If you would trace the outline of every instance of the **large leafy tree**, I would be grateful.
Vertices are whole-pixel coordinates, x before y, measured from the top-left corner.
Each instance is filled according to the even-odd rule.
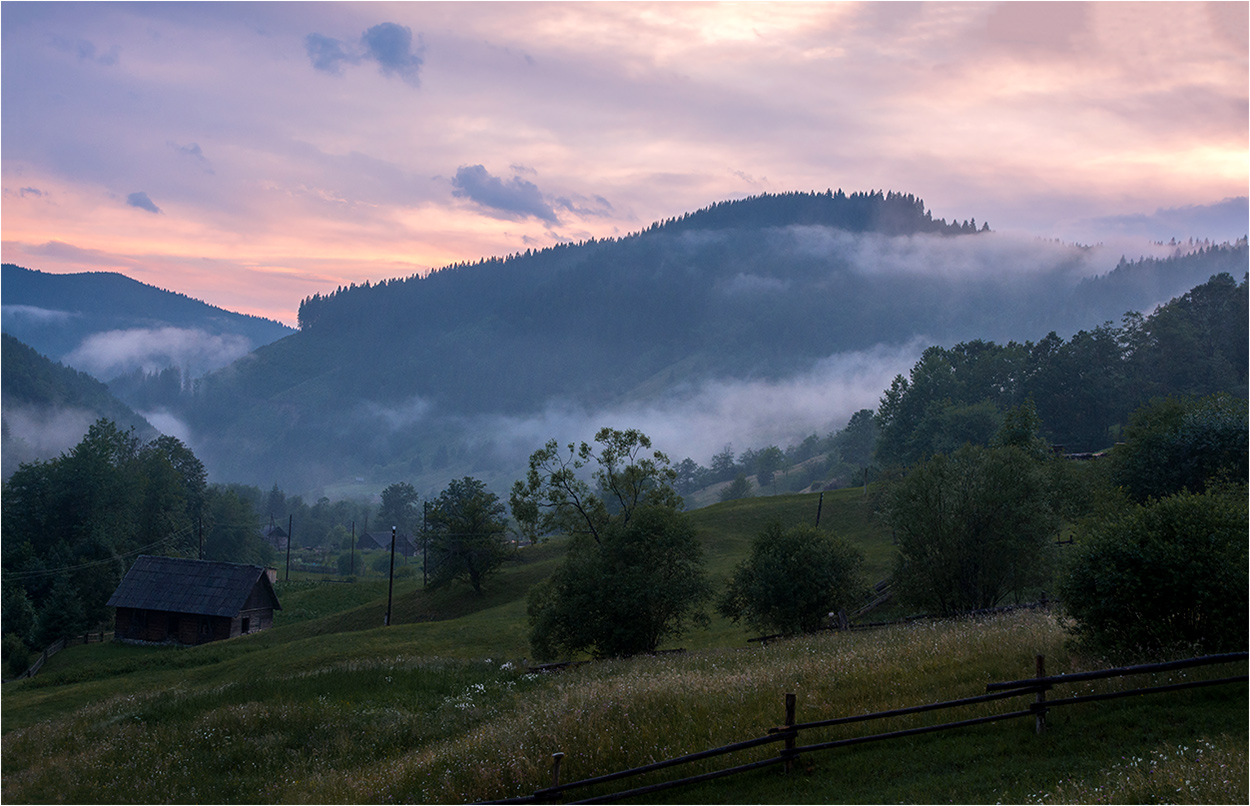
[[[681,635],[688,626],[705,626],[708,620],[703,608],[712,592],[704,570],[702,549],[687,515],[670,507],[646,505],[636,509],[629,521],[616,518],[603,526],[598,543],[583,535],[575,537],[564,562],[550,578],[531,590],[527,608],[531,627],[530,644],[537,658],[550,658],[584,652],[596,657],[620,657],[655,651],[663,640]]]
[[[862,601],[866,590],[862,575],[863,557],[861,552],[845,540],[810,526],[800,526],[783,530],[780,524],[772,524],[754,539],[749,557],[737,566],[724,593],[718,603],[718,611],[735,622],[742,621],[755,630],[790,634],[812,632],[822,627],[829,613],[849,608]]]
[[[5,586],[20,586],[37,617],[21,636],[24,641],[43,641],[60,633],[93,627],[108,619],[110,614],[105,603],[134,556],[140,552],[192,556],[197,550],[195,532],[206,490],[203,466],[180,441],[166,436],[144,445],[131,430],[122,431],[111,421],[102,419],[93,424],[79,444],[56,460],[21,465],[3,486],[3,530]]]
[[[585,443],[562,452],[553,440],[531,456],[527,478],[514,484],[511,499],[513,516],[532,539],[555,531],[571,536],[568,556],[551,578],[532,589],[528,604],[531,646],[538,658],[585,651],[596,656],[629,655],[656,649],[662,640],[680,634],[688,624],[706,623],[702,608],[711,593],[703,567],[702,548],[672,486],[676,476],[663,452],[652,450],[650,438],[638,431],[603,428],[596,435],[597,449]]]
[[[1249,448],[1247,400],[1220,393],[1199,399],[1166,398],[1156,399],[1134,413],[1124,434],[1124,444],[1116,447],[1113,453],[1114,479],[1137,501],[1166,496],[1184,489],[1201,493],[1213,479],[1245,480],[1248,472],[1247,453]]]
[[[665,454],[652,448],[651,439],[635,429],[621,431],[604,427],[595,436],[597,448],[583,442],[576,446],[570,442],[563,451],[554,439],[530,456],[527,477],[514,483],[510,497],[511,511],[523,533],[532,540],[551,533],[587,535],[597,543],[601,541],[604,527],[614,519],[627,523],[639,507],[650,505],[679,509],[683,504],[673,485],[678,475]],[[596,483],[597,489],[591,487],[585,475]]]
[[[1051,483],[1043,464],[1014,445],[991,448],[967,445],[949,455],[939,454],[917,466],[885,492],[885,514],[898,542],[899,556],[893,576],[900,599],[915,607],[946,615],[997,606],[1007,597],[1040,584],[1046,579],[1051,558],[1050,545],[1059,523],[1051,498]]]
[[[404,482],[396,482],[383,489],[381,496],[381,504],[378,514],[379,526],[384,528],[395,527],[401,532],[407,533],[411,531],[418,518],[419,495],[411,484]]]
[[[1085,525],[1059,583],[1059,595],[1065,611],[1073,618],[1072,632],[1091,649],[1130,659],[1144,659],[1171,652],[1220,652],[1246,649],[1247,623],[1247,491],[1243,480],[1239,485],[1220,485],[1203,493],[1182,492],[1111,512]]]
[[[432,504],[428,517],[430,558],[434,585],[443,584],[457,579],[467,581],[477,593],[481,593],[483,581],[497,570],[512,552],[506,537],[505,505],[476,478],[466,477],[451,482]]]

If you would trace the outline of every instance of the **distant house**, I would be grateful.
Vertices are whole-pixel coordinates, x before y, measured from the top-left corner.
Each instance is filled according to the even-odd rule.
[[[388,531],[376,533],[364,532],[357,541],[357,548],[363,550],[372,550],[381,549],[389,552],[391,547],[391,533]],[[395,537],[395,547],[396,553],[406,557],[415,557],[419,552],[419,541],[407,533],[397,533]]]
[[[116,608],[115,639],[151,642],[174,641],[185,644],[199,644],[263,630],[272,626],[274,611],[281,608],[273,587],[273,576],[261,566],[143,555],[133,564],[108,602],[108,606]]]
[[[286,551],[288,546],[289,537],[287,532],[277,525],[272,524],[262,529],[262,538],[277,551],[282,552]]]

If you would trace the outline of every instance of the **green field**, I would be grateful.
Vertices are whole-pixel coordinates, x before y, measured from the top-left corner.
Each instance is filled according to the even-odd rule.
[[[525,591],[553,569],[564,551],[561,540],[528,548],[477,597],[466,586],[424,592],[418,576],[396,580],[392,627],[383,627],[386,581],[347,583],[294,579],[277,587],[284,606],[272,630],[192,649],[101,644],[72,647],[53,657],[37,677],[3,686],[3,801],[8,802],[459,802],[525,795],[548,783],[551,752],[565,752],[562,780],[576,780],[752,737],[781,722],[784,693],[796,693],[800,722],[982,694],[986,682],[1030,676],[1035,654],[1045,654],[1051,673],[1101,666],[1099,660],[1072,655],[1052,614],[1018,613],[986,621],[924,623],[873,632],[828,634],[761,645],[747,643],[748,632],[722,619],[680,640],[685,653],[593,663],[556,674],[532,674],[527,667]],[[1240,685],[1079,706],[1053,713],[1049,731],[1038,737],[1029,719],[812,755],[789,777],[769,769],[666,794],[674,802],[1246,802],[1247,689]],[[814,522],[818,496],[798,495],[730,502],[694,512],[715,582],[722,584],[759,529],[776,518],[787,525]],[[891,561],[890,537],[871,521],[861,489],[826,493],[820,523],[862,546],[871,578],[885,577]],[[804,743],[870,732],[861,725],[819,730]],[[920,725],[948,717],[919,714],[888,725],[889,729]],[[732,763],[767,758],[777,748],[749,750]],[[712,761],[680,773],[708,771],[728,763]]]

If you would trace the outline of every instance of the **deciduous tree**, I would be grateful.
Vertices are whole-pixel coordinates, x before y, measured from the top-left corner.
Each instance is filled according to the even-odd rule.
[[[1200,494],[1182,492],[1111,513],[1088,524],[1080,534],[1057,589],[1064,609],[1073,619],[1073,632],[1088,648],[1131,659],[1144,659],[1170,652],[1216,652],[1246,650],[1248,612],[1247,605],[1247,489],[1242,484],[1218,487]]]
[[[584,443],[561,452],[553,440],[531,456],[528,477],[512,487],[512,513],[531,537],[558,531],[571,537],[567,558],[550,578],[532,589],[528,603],[531,645],[537,657],[586,652],[596,656],[628,655],[654,650],[662,640],[681,633],[688,625],[707,623],[702,608],[711,593],[703,566],[702,548],[672,486],[676,476],[663,453],[651,449],[651,440],[639,431],[604,428],[596,436],[597,450]],[[589,474],[597,487],[593,490],[582,474]]]
[[[444,584],[456,579],[467,581],[477,593],[481,593],[483,581],[497,570],[512,552],[506,539],[505,505],[476,478],[466,477],[451,482],[433,503],[428,516],[430,561],[435,585]]]
[[[899,555],[893,579],[901,599],[914,607],[945,615],[996,606],[1009,595],[1018,594],[1045,581],[1058,520],[1052,505],[1049,481],[1042,464],[1013,445],[994,448],[967,445],[950,455],[940,454],[920,464],[885,492],[885,513],[898,541]]]
[[[862,576],[863,554],[845,540],[810,526],[801,526],[783,530],[780,524],[772,524],[753,540],[749,557],[737,566],[726,590],[718,602],[718,612],[736,622],[742,621],[755,630],[790,634],[816,631],[823,625],[828,614],[861,603],[867,589]]]

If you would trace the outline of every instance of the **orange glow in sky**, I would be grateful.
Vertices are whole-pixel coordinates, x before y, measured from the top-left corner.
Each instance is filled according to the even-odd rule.
[[[4,4],[2,8],[2,260],[50,272],[114,271],[224,307],[294,323],[299,300],[314,293],[563,242],[621,235],[718,201],[766,192],[888,189],[920,195],[938,218],[987,220],[994,228],[1089,241],[1108,227],[1145,238],[1238,237],[1236,225],[1211,218],[1208,231],[1169,231],[1155,212],[1208,206],[1248,195],[1247,3],[901,3],[573,3]]]

